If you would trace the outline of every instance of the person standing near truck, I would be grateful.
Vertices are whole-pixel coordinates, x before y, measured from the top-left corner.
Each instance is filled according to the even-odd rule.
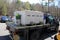
[[[11,35],[10,37],[10,32],[9,31],[5,20],[1,20],[0,25],[0,40],[12,40]],[[0,19],[5,19],[3,18],[4,16]]]
[[[54,40],[60,40],[60,30],[59,30],[57,35],[54,36]]]
[[[9,21],[8,20],[7,16],[4,16],[4,14],[1,18],[1,22],[5,23],[5,21]]]

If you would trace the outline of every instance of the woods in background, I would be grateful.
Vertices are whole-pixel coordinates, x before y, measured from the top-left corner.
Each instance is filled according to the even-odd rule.
[[[20,10],[32,10],[37,11],[41,11],[45,12],[48,11],[48,5],[42,5],[38,3],[36,4],[31,4],[27,1],[28,2],[22,2],[19,0],[13,0],[11,3],[7,0],[0,0],[0,14],[6,15],[7,14],[12,15],[14,11],[18,10],[22,11]],[[49,10],[51,14],[55,15],[53,16],[58,16],[56,15],[60,16],[60,10],[59,12],[60,8],[57,8],[59,7],[52,5],[54,6],[49,6]]]

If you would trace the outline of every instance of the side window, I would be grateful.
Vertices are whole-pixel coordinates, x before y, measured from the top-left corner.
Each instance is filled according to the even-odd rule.
[[[31,15],[26,15],[29,16]]]
[[[39,17],[39,15],[36,16]]]
[[[32,15],[33,18],[35,15]]]
[[[42,15],[39,16],[42,17]]]

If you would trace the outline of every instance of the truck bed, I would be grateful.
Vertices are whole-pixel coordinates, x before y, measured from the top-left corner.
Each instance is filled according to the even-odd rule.
[[[14,32],[12,33],[17,33],[17,31],[19,36],[20,34],[20,38],[22,36],[25,40],[29,40],[33,39],[31,40],[36,39],[36,40],[39,39],[41,34],[43,34],[43,33],[45,30],[48,31],[45,29],[51,27],[50,24],[45,24],[39,25],[27,26],[13,26],[15,25],[11,22],[7,22],[7,25],[10,27],[10,31]],[[35,35],[39,36],[38,37],[38,38],[34,38]],[[42,28],[43,28],[43,29],[42,30]],[[31,37],[32,37],[32,38],[31,39]]]
[[[7,22],[7,25],[10,27],[17,29],[24,29],[29,28],[40,27],[38,28],[50,27],[50,24],[45,24],[39,25],[27,26],[15,26],[11,23],[13,22]]]

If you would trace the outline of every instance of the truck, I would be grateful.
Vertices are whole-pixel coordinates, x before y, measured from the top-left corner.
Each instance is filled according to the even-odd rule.
[[[52,30],[50,31],[56,31],[57,33],[58,29],[59,25],[58,27],[58,21],[56,20],[55,19],[53,16],[52,20],[53,18],[52,23],[50,17],[52,15],[45,15],[47,16],[46,19],[48,18],[49,19],[47,23],[45,25],[45,23],[37,25],[38,24],[32,25],[28,25],[28,26],[25,24],[30,24],[31,20],[32,21],[35,23],[44,22],[43,16],[44,18],[44,13],[43,12],[31,11],[17,11],[13,13],[15,13],[15,14],[14,14],[16,18],[16,12],[17,14],[22,15],[18,17],[17,15],[17,17],[18,21],[19,19],[22,25],[23,23],[22,27],[21,25],[17,26],[17,24],[16,26],[12,24],[14,23],[10,22],[7,22],[7,24],[10,28],[10,31],[12,31],[12,33],[15,33],[19,35],[21,40],[22,37],[22,40],[40,40],[41,35],[45,32],[48,31]],[[14,22],[16,23],[16,21]],[[39,15],[39,16],[38,17],[38,15]],[[28,16],[28,17],[27,18],[27,16]],[[31,16],[31,17],[30,18],[30,16]],[[32,16],[33,16],[33,17],[32,18]],[[35,17],[36,17],[36,18],[35,19]],[[24,20],[23,21],[23,19],[24,19]]]
[[[16,11],[14,12],[14,15],[16,19],[15,23],[17,23],[20,22],[22,25],[28,25],[33,23],[33,24],[37,24],[40,23],[40,22],[43,23],[44,20],[43,21],[44,13],[40,11],[40,12],[39,11]],[[17,19],[20,14],[20,19]],[[18,20],[19,20],[19,21]],[[18,22],[17,21],[18,21]]]

